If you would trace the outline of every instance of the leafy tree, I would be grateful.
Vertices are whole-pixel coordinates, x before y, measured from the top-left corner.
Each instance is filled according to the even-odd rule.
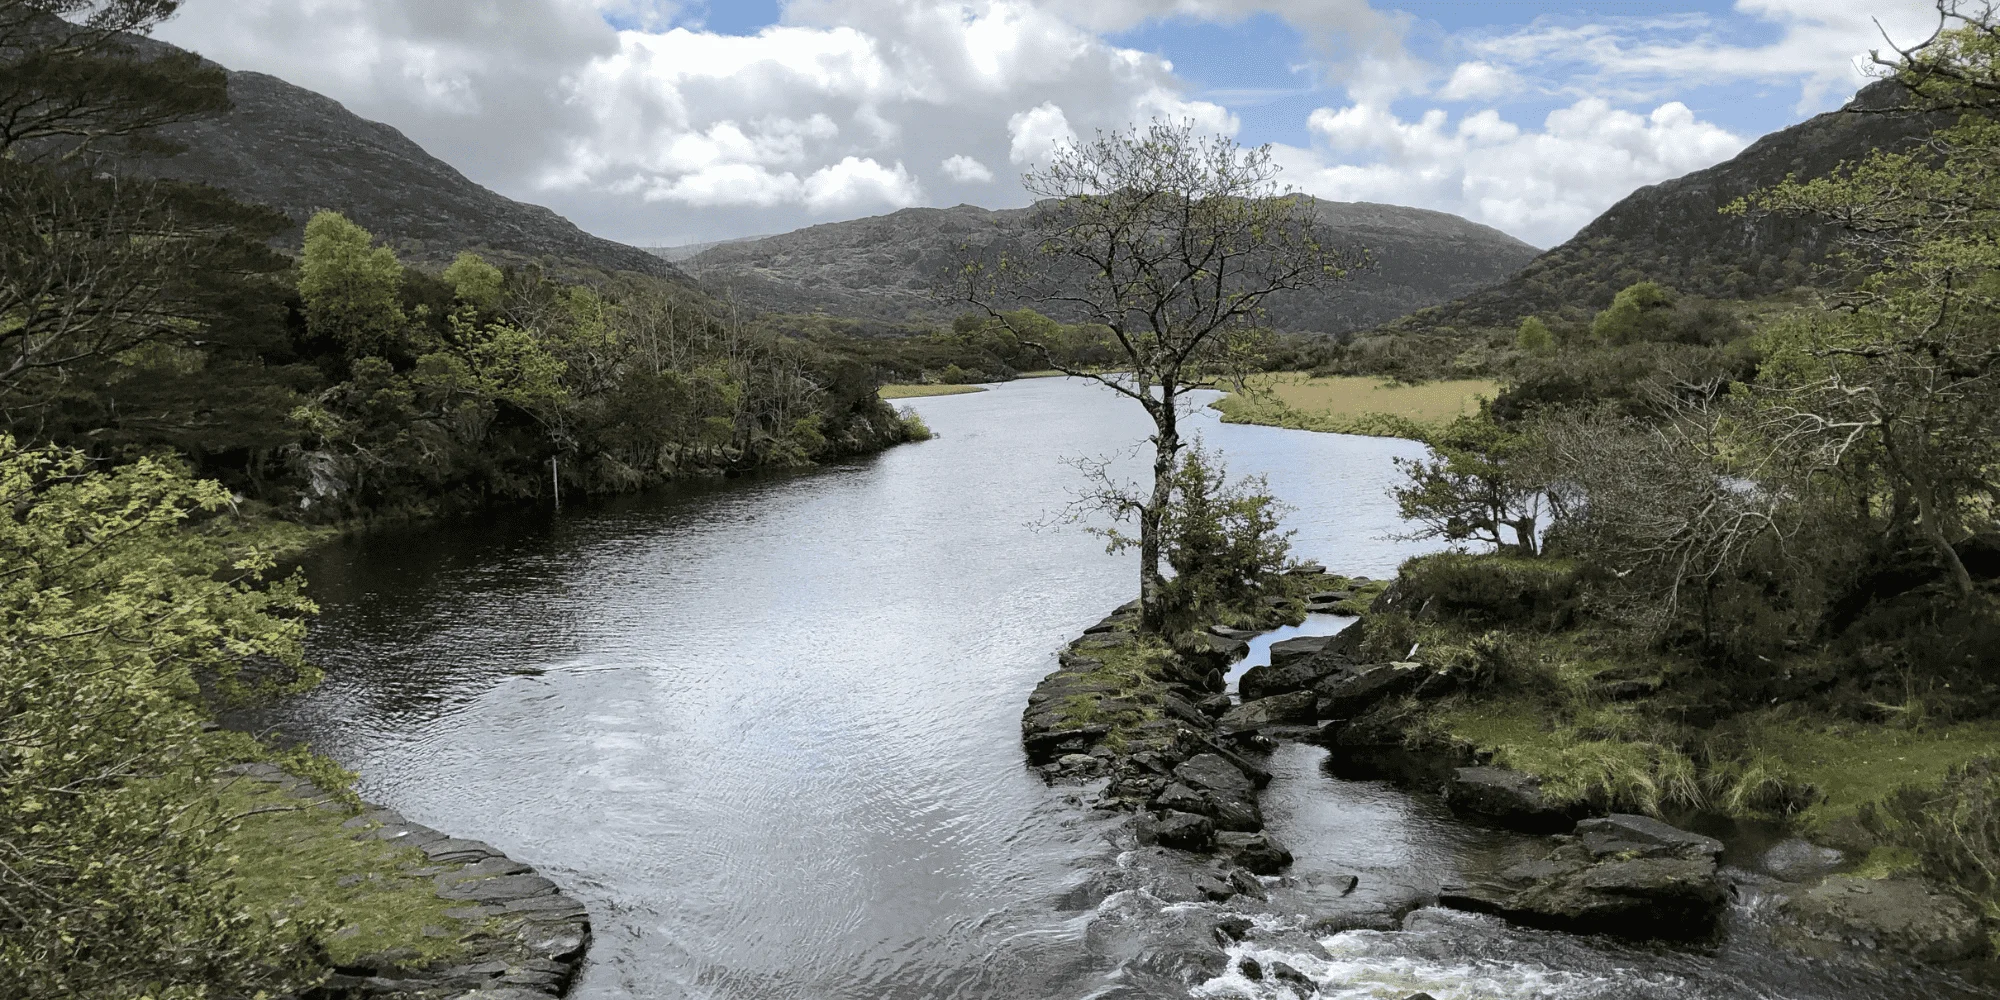
[[[1257,596],[1288,558],[1290,533],[1277,530],[1284,509],[1269,492],[1267,479],[1259,475],[1231,482],[1219,457],[1197,443],[1185,450],[1173,479],[1173,497],[1161,526],[1166,559],[1176,574],[1161,589],[1166,618],[1172,625],[1186,627],[1198,624],[1200,618],[1220,608],[1241,607]]]
[[[1429,439],[1432,455],[1425,459],[1395,459],[1408,481],[1392,490],[1402,517],[1422,526],[1411,539],[1443,539],[1456,543],[1474,539],[1528,556],[1539,555],[1539,534],[1546,508],[1546,487],[1538,474],[1534,443],[1526,432],[1497,425],[1488,413],[1460,417]]]
[[[189,998],[267,994],[309,987],[317,978],[312,925],[273,926],[267,917],[245,912],[231,892],[227,859],[217,854],[217,838],[232,818],[218,813],[210,782],[221,760],[202,735],[201,686],[224,693],[250,690],[238,668],[253,658],[268,664],[262,684],[295,687],[314,680],[301,658],[302,615],[313,611],[296,578],[267,582],[273,554],[192,523],[226,510],[233,501],[219,484],[191,479],[171,464],[144,459],[111,473],[93,471],[81,454],[59,449],[24,449],[8,436],[0,441],[0,735],[0,996]]]
[[[955,276],[955,294],[1003,324],[1052,368],[1098,381],[1141,406],[1153,422],[1152,484],[1146,495],[1118,500],[1112,510],[1137,519],[1143,621],[1149,630],[1162,627],[1162,522],[1168,515],[1182,440],[1179,423],[1190,390],[1223,384],[1249,353],[1239,333],[1256,326],[1263,301],[1278,291],[1318,286],[1344,277],[1365,259],[1323,244],[1312,200],[1278,188],[1270,149],[1243,150],[1227,138],[1201,139],[1190,124],[1156,124],[1072,142],[1056,151],[1049,165],[1029,171],[1023,183],[1039,200],[1028,224],[1036,242],[1033,254],[963,261]],[[1001,304],[1023,302],[1044,312],[1104,329],[1117,349],[1116,374],[1078,364],[1031,329],[1018,329]]]
[[[81,159],[116,141],[155,151],[164,147],[151,133],[161,125],[201,118],[229,109],[225,72],[188,52],[141,56],[131,40],[176,13],[180,0],[8,0],[0,5],[0,158]]]
[[[342,344],[350,358],[381,354],[395,346],[404,334],[408,320],[403,313],[400,298],[404,272],[392,249],[373,246],[372,235],[336,212],[321,211],[307,223],[299,266],[298,291],[304,302],[309,331]]]
[[[442,278],[452,286],[459,300],[482,310],[493,311],[500,307],[505,274],[476,254],[468,251],[461,252],[442,274]]]
[[[1602,344],[1620,345],[1643,341],[1662,340],[1671,328],[1675,298],[1671,291],[1654,282],[1642,281],[1628,286],[1616,294],[1611,305],[1597,315],[1592,322],[1592,334]]]
[[[1515,345],[1520,350],[1535,354],[1545,354],[1555,349],[1555,339],[1549,327],[1539,317],[1529,316],[1522,319],[1517,329]]]

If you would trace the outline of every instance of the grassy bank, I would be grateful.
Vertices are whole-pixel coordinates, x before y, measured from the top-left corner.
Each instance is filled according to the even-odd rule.
[[[1780,823],[1803,836],[1850,852],[1883,872],[1916,867],[2000,913],[2000,891],[1990,877],[2000,784],[1983,762],[2000,760],[2000,719],[1929,716],[1919,709],[1861,701],[1830,682],[1823,651],[1803,646],[1761,678],[1719,673],[1693,654],[1670,650],[1590,613],[1580,602],[1579,567],[1564,560],[1447,554],[1410,560],[1398,580],[1392,605],[1362,616],[1364,657],[1399,658],[1414,645],[1415,659],[1438,672],[1440,683],[1380,706],[1353,724],[1400,736],[1404,745],[1455,760],[1477,759],[1538,776],[1551,800],[1595,811],[1633,811],[1668,816],[1704,813]]]
[[[1485,380],[1460,380],[1410,384],[1395,383],[1373,378],[1347,376],[1315,377],[1302,373],[1271,373],[1250,378],[1247,394],[1231,393],[1214,404],[1225,422],[1257,424],[1323,432],[1414,438],[1422,438],[1429,429],[1478,410],[1480,399],[1494,397],[1501,389],[1497,383]]]
[[[975,385],[935,384],[891,384],[880,387],[879,394],[882,399],[896,399],[973,393],[986,391],[984,387]]]

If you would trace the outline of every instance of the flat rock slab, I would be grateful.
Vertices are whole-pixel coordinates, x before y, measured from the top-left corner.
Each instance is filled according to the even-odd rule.
[[[1238,689],[1245,702],[1314,687],[1320,680],[1348,666],[1340,659],[1307,654],[1290,658],[1281,662],[1274,659],[1273,665],[1252,667],[1239,678]]]
[[[1256,786],[1252,778],[1231,762],[1214,753],[1203,753],[1190,758],[1174,769],[1174,777],[1194,788],[1240,798],[1247,798],[1253,795]]]
[[[1307,658],[1324,650],[1334,637],[1330,636],[1302,636],[1275,642],[1270,646],[1270,661],[1273,666],[1279,666],[1294,660]]]
[[[1722,852],[1724,846],[1715,839],[1685,831],[1648,816],[1632,814],[1613,814],[1608,816],[1582,820],[1576,824],[1575,833],[1586,848],[1596,857],[1626,853],[1650,857],[1676,856],[1713,858]]]
[[[1978,957],[1990,949],[1978,916],[1960,900],[1919,878],[1903,877],[1876,879],[1834,874],[1808,890],[1791,896],[1779,907],[1783,916],[1808,936],[1836,944],[1902,954],[1919,960],[1942,961]]]
[[[1357,666],[1328,673],[1315,687],[1318,698],[1317,710],[1320,717],[1331,719],[1347,719],[1362,714],[1379,702],[1414,688],[1430,674],[1429,668],[1411,661]]]
[[[457,881],[449,876],[439,876],[437,893],[441,898],[479,902],[499,903],[553,894],[558,890],[554,882],[537,875],[521,874]]]
[[[1225,732],[1243,732],[1276,725],[1311,724],[1316,718],[1317,699],[1313,691],[1295,691],[1243,703],[1226,713],[1217,724]]]
[[[1577,840],[1564,840],[1546,859],[1514,866],[1502,875],[1502,884],[1453,887],[1440,893],[1440,903],[1448,907],[1497,915],[1527,925],[1572,932],[1609,934],[1634,938],[1698,938],[1712,933],[1728,898],[1727,890],[1712,860],[1706,857],[1629,857],[1617,854],[1598,860]]]

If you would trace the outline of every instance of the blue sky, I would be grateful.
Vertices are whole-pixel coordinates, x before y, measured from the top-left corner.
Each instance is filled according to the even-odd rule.
[[[669,244],[769,232],[923,205],[1024,203],[1019,177],[1067,138],[1159,117],[1187,118],[1249,144],[1273,143],[1290,183],[1325,198],[1419,205],[1460,214],[1542,246],[1554,245],[1632,189],[1722,161],[1760,135],[1837,106],[1868,79],[1857,66],[1883,29],[1913,42],[1935,23],[1927,0],[1750,0],[1671,3],[1397,0],[517,0],[467,17],[465,0],[190,0],[160,35],[235,68],[263,70],[331,95],[363,115],[396,126],[477,180],[516,198],[546,204],[605,236],[642,244]]]

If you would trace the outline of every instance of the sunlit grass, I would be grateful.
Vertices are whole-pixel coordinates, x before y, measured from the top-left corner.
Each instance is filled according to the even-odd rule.
[[[882,386],[878,392],[882,399],[894,399],[974,393],[986,391],[984,387],[972,385],[934,384],[892,384]]]
[[[1250,395],[1229,394],[1215,404],[1226,422],[1251,423],[1325,432],[1404,437],[1416,437],[1459,416],[1477,413],[1480,400],[1496,397],[1501,385],[1489,380],[1456,380],[1409,385],[1365,377],[1314,377],[1301,373],[1270,373],[1249,379]]]

